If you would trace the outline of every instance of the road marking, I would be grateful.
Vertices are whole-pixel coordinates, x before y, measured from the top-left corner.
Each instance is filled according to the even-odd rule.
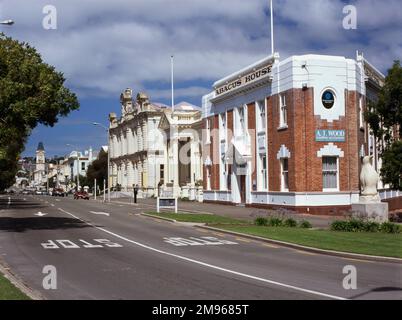
[[[55,199],[55,201],[60,202],[62,200],[58,199]]]
[[[59,208],[60,211],[73,217],[95,228],[113,236],[122,240],[133,244],[148,250],[165,255],[177,258],[178,259],[189,262],[209,268],[217,270],[235,275],[254,280],[298,291],[310,294],[333,299],[338,300],[349,300],[346,298],[329,294],[313,290],[306,289],[299,287],[279,282],[264,278],[259,277],[236,271],[224,268],[197,260],[165,251],[158,249],[127,238],[101,227],[99,227],[86,221],[63,209]]]
[[[89,211],[91,213],[98,215],[103,215],[110,216],[110,214],[105,212],[101,212]]]
[[[60,249],[61,247],[67,249],[76,249],[81,248],[80,245],[79,245],[74,242],[70,240],[48,240],[47,242],[41,243],[42,247],[45,249]],[[86,249],[98,248],[102,248],[106,247],[111,248],[119,248],[123,247],[123,246],[108,239],[93,239],[94,242],[97,242],[97,244],[93,244],[88,241],[81,239],[77,240],[82,243],[82,247]]]
[[[52,204],[50,205],[53,207],[56,205]]]
[[[46,215],[47,215],[47,213],[43,213],[39,211],[39,212],[33,215],[37,216],[42,217]]]
[[[171,244],[175,246],[194,246],[215,245],[230,245],[239,244],[231,241],[223,240],[213,237],[198,237],[200,238],[192,237],[188,238],[174,237],[170,237],[168,238],[164,238],[164,242]]]
[[[251,240],[249,240],[242,238],[236,237],[235,239],[239,241],[246,242],[247,243],[251,243]]]

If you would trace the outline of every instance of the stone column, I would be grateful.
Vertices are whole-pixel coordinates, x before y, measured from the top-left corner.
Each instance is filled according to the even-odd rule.
[[[180,196],[179,175],[179,169],[180,165],[179,161],[178,138],[176,137],[171,140],[172,145],[173,159],[171,166],[173,181],[173,195],[176,197]]]
[[[130,189],[131,191],[134,183],[134,165],[132,161],[129,161],[128,164],[128,181],[127,183],[129,191]]]

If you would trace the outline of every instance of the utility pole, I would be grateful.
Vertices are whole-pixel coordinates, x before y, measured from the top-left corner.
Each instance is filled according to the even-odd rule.
[[[98,180],[94,179],[94,198],[96,201],[97,197],[96,199],[97,195],[97,188],[96,181]]]

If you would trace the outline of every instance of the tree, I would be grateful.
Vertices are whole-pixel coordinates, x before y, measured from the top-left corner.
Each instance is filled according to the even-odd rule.
[[[88,166],[87,172],[88,184],[89,182],[91,187],[92,187],[94,183],[94,179],[98,180],[97,181],[97,183],[102,189],[103,187],[103,181],[106,180],[106,186],[108,182],[107,175],[107,162],[108,154],[102,149],[99,153],[97,159],[93,161],[91,165]]]
[[[14,178],[17,168],[17,161],[32,130],[39,124],[54,126],[60,116],[67,116],[71,111],[80,108],[76,95],[64,86],[65,79],[63,74],[55,70],[55,68],[43,62],[39,53],[27,43],[14,40],[1,33],[0,38],[0,189],[6,188],[14,182]]]
[[[384,182],[390,184],[392,188],[402,190],[402,139],[402,69],[400,61],[395,61],[392,68],[388,72],[385,83],[380,92],[378,101],[369,105],[366,115],[366,119],[370,125],[374,135],[380,142],[380,156],[384,162],[380,173]]]

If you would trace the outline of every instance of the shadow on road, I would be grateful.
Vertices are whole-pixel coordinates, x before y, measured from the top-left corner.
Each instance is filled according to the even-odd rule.
[[[37,201],[24,201],[21,199],[12,199],[10,205],[8,199],[4,198],[0,198],[0,209],[11,209],[15,210],[24,209],[35,209],[44,208],[47,206],[46,205]]]
[[[17,232],[23,232],[31,230],[44,230],[69,229],[86,228],[91,226],[77,219],[72,218],[58,217],[34,217],[22,218],[0,217],[0,231]]]
[[[356,295],[348,298],[351,299],[355,299],[360,298],[370,293],[379,292],[385,293],[388,292],[400,292],[401,297],[402,299],[402,288],[398,287],[379,287]]]

